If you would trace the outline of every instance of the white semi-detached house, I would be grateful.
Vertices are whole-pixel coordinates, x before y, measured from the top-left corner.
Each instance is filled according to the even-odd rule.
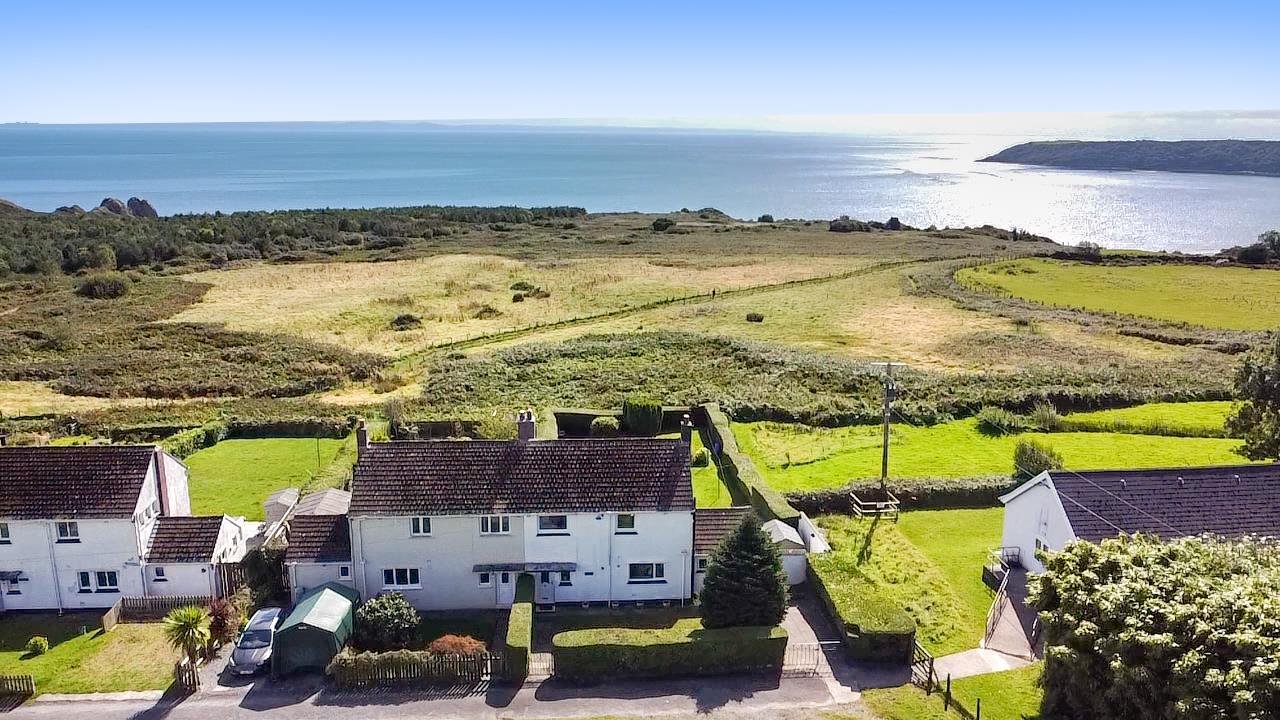
[[[534,577],[536,602],[543,606],[555,603],[684,601],[692,597],[694,511],[687,427],[683,439],[584,439],[536,440],[531,412],[519,419],[519,439],[508,441],[425,441],[366,443],[360,431],[360,456],[354,470],[349,515],[351,571],[357,591],[365,598],[392,591],[403,593],[419,610],[507,607],[513,603],[517,577],[524,572]]]
[[[223,517],[191,518],[186,465],[156,446],[113,446],[45,447],[0,447],[0,610],[69,610],[110,607],[120,596],[211,594],[208,576],[215,563],[238,560],[244,553],[243,522]],[[151,562],[149,558],[163,558],[165,562]]]

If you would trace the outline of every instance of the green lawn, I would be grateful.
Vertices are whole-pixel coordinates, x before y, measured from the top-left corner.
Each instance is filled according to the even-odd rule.
[[[975,712],[977,705],[976,700],[981,697],[981,708],[983,720],[1034,720],[1038,718],[1042,693],[1037,684],[1041,668],[1038,664],[1021,669],[957,680],[952,683],[952,694],[969,712]],[[936,693],[929,696],[912,684],[895,688],[867,690],[861,695],[867,706],[882,720],[953,720],[961,716],[955,712],[944,712],[943,695]]]
[[[696,506],[700,508],[716,508],[731,507],[735,505],[734,501],[729,490],[721,480],[714,459],[710,459],[706,465],[692,467],[692,482]],[[695,458],[704,447],[700,432],[695,432],[692,437],[691,450],[692,454]],[[678,432],[661,436],[667,438],[679,438]]]
[[[79,693],[166,689],[172,681],[173,664],[178,657],[163,638],[162,624],[120,624],[110,633],[100,632],[100,613],[72,613],[61,616],[41,613],[9,615],[0,620],[0,674],[27,674],[35,677],[37,693]],[[25,646],[29,638],[38,633],[48,637],[51,648],[42,656],[25,657]]]
[[[974,418],[928,427],[893,425],[890,473],[895,477],[939,477],[944,478],[1011,475],[1014,449],[1020,438],[1032,437],[1055,448],[1063,456],[1066,467],[1080,470],[1125,467],[1164,467],[1244,463],[1244,458],[1234,452],[1241,442],[1233,439],[1160,436],[1096,432],[1030,433],[992,438],[978,432]],[[774,488],[786,492],[839,487],[853,480],[879,476],[881,460],[881,429],[876,426],[857,426],[828,429],[768,422],[734,424],[733,428],[739,444]]]
[[[1073,429],[1090,430],[1136,432],[1151,434],[1212,435],[1224,432],[1224,426],[1234,404],[1230,401],[1208,401],[1204,402],[1169,403],[1153,403],[1127,408],[1075,413],[1064,416]]]
[[[191,455],[185,461],[190,470],[190,491],[193,514],[217,514],[242,515],[251,520],[263,520],[262,502],[273,492],[282,488],[303,486],[311,476],[334,460],[344,441],[339,439],[289,438],[226,440]]]
[[[1039,259],[1023,259],[980,266],[959,271],[956,276],[962,284],[990,289],[1047,305],[1112,312],[1216,328],[1243,330],[1267,330],[1280,326],[1280,304],[1274,301],[1280,294],[1280,272],[1232,267],[1214,267],[1199,265],[1159,265],[1109,266]]]

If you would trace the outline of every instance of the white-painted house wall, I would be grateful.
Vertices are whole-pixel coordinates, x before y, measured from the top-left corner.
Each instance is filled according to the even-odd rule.
[[[489,585],[482,585],[474,566],[490,564],[575,563],[568,585],[562,585],[556,572],[549,577],[555,602],[677,600],[691,596],[690,573],[693,521],[692,512],[635,512],[635,531],[617,532],[616,513],[568,513],[566,533],[539,533],[537,515],[511,515],[509,534],[481,535],[479,516],[432,516],[430,537],[412,536],[410,517],[351,517],[351,532],[356,588],[366,599],[386,590],[400,591],[419,609],[458,609],[503,607],[510,604],[518,572],[508,572],[505,585],[501,571],[492,574]],[[384,588],[382,570],[388,568],[418,568],[421,587]],[[629,563],[662,562],[665,569],[663,582],[637,583],[629,581]],[[535,572],[535,585],[542,580]]]
[[[1052,551],[1061,550],[1076,538],[1059,497],[1046,472],[1000,498],[1005,506],[1004,512],[1002,546],[1018,548],[1022,566],[1031,572],[1043,572],[1044,566],[1035,555],[1039,546]]]
[[[355,579],[352,570],[352,563],[348,561],[341,562],[311,563],[288,563],[287,568],[289,576],[292,600],[296,603],[301,596],[308,590],[328,582],[335,582],[355,589]],[[343,576],[343,568],[347,570]]]
[[[223,594],[218,586],[216,564],[239,562],[247,552],[246,529],[243,518],[232,518],[224,516],[218,537],[208,562],[186,563],[148,563],[145,572],[148,594],[155,596],[207,595],[217,597]]]

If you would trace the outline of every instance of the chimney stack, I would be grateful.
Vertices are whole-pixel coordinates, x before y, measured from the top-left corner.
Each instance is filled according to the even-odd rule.
[[[368,428],[365,420],[362,418],[357,421],[356,429],[357,455],[357,459],[362,458],[368,447],[369,441],[368,432]]]
[[[517,439],[522,442],[530,441],[536,438],[536,417],[532,408],[517,413]]]
[[[682,442],[687,446],[691,446],[693,426],[691,422],[690,415],[687,413],[683,415],[680,426],[680,437]]]

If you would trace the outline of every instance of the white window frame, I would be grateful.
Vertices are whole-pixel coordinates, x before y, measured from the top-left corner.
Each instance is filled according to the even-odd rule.
[[[4,581],[4,595],[22,595],[20,584],[21,578],[14,578],[16,579]]]
[[[351,567],[348,565],[341,565],[339,568],[339,577],[343,579],[350,578],[351,571]]]
[[[93,593],[93,572],[81,570],[77,571],[78,593]]]
[[[62,543],[76,543],[80,542],[80,535],[77,521],[56,521],[56,528],[57,542]]]
[[[156,582],[167,582],[168,580],[165,574],[165,567],[161,566],[153,566],[153,580]]]
[[[628,584],[664,584],[667,582],[665,574],[665,562],[635,562],[628,564]],[[636,577],[635,570],[645,566],[649,567],[649,577]]]
[[[696,558],[696,572],[701,573],[705,573],[709,565],[709,558],[705,556],[700,556]]]
[[[478,587],[485,588],[489,588],[493,587],[493,572],[480,572],[478,575]]]
[[[85,571],[78,571],[79,593],[119,593],[119,573],[115,570],[101,570]],[[86,586],[84,582],[86,574],[89,578],[92,585]],[[112,582],[107,582],[105,577],[110,574]]]
[[[431,516],[415,516],[410,519],[410,535],[414,537],[427,537],[431,536]]]
[[[0,523],[0,544],[12,544],[9,525],[8,523]]]
[[[539,535],[569,535],[568,520],[568,515],[561,514],[555,515],[539,515],[537,519]],[[556,521],[556,524],[560,524],[559,521],[562,521],[562,527],[544,527],[544,521]]]
[[[479,518],[480,535],[510,535],[510,515],[484,515]],[[494,527],[500,528],[495,530]]]
[[[619,513],[615,519],[615,534],[636,534],[636,516],[632,513]],[[623,518],[629,519],[629,526],[623,526]]]
[[[572,573],[569,571],[559,571],[558,584],[561,587],[565,587],[572,586]]]
[[[420,569],[415,567],[382,568],[384,590],[415,589],[421,589],[420,574]],[[401,583],[398,576],[403,571],[405,582]],[[391,583],[387,582],[389,571],[391,574]]]

